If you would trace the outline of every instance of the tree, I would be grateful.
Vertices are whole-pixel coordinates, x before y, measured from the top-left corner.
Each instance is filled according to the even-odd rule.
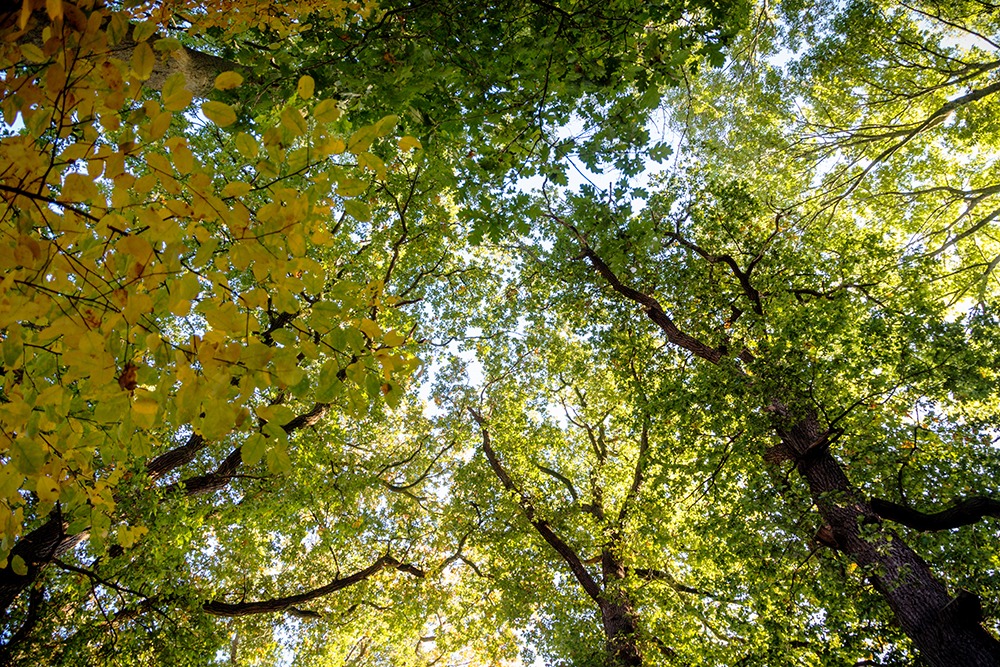
[[[998,514],[988,484],[996,476],[997,346],[993,88],[997,13],[980,3],[761,5],[703,2],[327,3],[179,3],[131,5],[29,1],[4,8],[2,61],[0,368],[0,536],[3,663],[481,664],[537,656],[551,664],[997,664],[995,538],[984,520]],[[574,168],[623,174],[610,188],[567,186]],[[679,138],[649,147],[649,117],[661,105]],[[643,189],[627,179],[673,150],[678,157]]]
[[[439,191],[460,181],[468,199],[495,175],[544,167],[553,128],[585,97],[592,123],[604,113],[649,110],[689,57],[716,54],[741,15],[709,3],[660,7],[628,2],[570,11],[545,4],[370,7],[362,4],[284,5],[279,16],[268,3],[127,5],[28,1],[3,13],[3,194],[2,427],[3,445],[0,596],[5,610],[3,661],[145,662],[152,651],[184,663],[226,646],[235,660],[263,660],[278,647],[261,635],[284,620],[230,627],[211,620],[283,611],[307,620],[340,610],[367,638],[347,650],[377,655],[420,634],[405,583],[364,599],[365,586],[389,571],[423,580],[439,550],[422,493],[445,450],[426,435],[403,389],[418,363],[413,355],[414,311],[431,284],[461,272],[449,219],[455,197]],[[316,631],[299,655],[335,650],[344,636]],[[495,48],[494,66],[463,75],[486,48]],[[555,62],[551,54],[568,43],[580,50],[573,61]],[[604,136],[584,148],[593,160],[607,153]],[[473,142],[489,159],[463,161]],[[328,595],[349,589],[360,597],[331,602]],[[519,82],[541,73],[546,83],[532,89]],[[467,49],[454,49],[460,25]],[[392,628],[376,638],[371,627]],[[359,604],[381,613],[356,613]]]
[[[601,327],[626,330],[637,324],[612,314],[603,300],[609,292],[641,308],[668,343],[685,354],[672,372],[681,372],[692,357],[717,368],[684,408],[706,404],[731,414],[735,405],[757,404],[759,412],[735,422],[771,464],[791,461],[823,523],[814,528],[816,541],[844,554],[886,601],[900,627],[930,664],[996,664],[997,640],[983,629],[980,597],[954,583],[951,594],[906,540],[885,522],[898,521],[920,530],[975,524],[991,512],[992,498],[961,499],[952,510],[929,515],[868,494],[898,493],[904,497],[940,498],[934,484],[973,443],[991,443],[988,424],[995,413],[992,344],[995,302],[989,214],[956,231],[966,220],[944,217],[954,204],[954,187],[919,187],[930,172],[943,180],[964,172],[965,159],[948,135],[931,149],[910,145],[911,139],[932,126],[921,120],[876,138],[892,144],[855,170],[852,140],[867,146],[861,129],[831,124],[845,161],[824,165],[827,176],[818,186],[790,149],[772,162],[774,142],[803,141],[785,126],[747,134],[720,110],[707,110],[685,150],[692,166],[681,169],[638,215],[600,202],[592,189],[557,206],[544,199],[523,211],[544,243],[531,243],[530,261],[552,265],[547,278],[573,287],[570,295],[548,287],[547,317],[566,307],[562,322],[579,337],[611,338]],[[850,7],[832,23],[837,30],[803,58],[803,62],[838,62],[827,55],[831,42],[861,70],[859,85],[888,90],[886,69],[872,69],[852,40],[865,40],[874,48],[893,47],[856,22],[871,15],[916,27],[929,16],[949,25],[943,9],[881,9],[868,4]],[[750,80],[749,104],[774,103],[773,91],[803,87],[818,108],[827,97],[855,113],[860,105],[850,98],[832,96],[812,69],[805,80],[781,79],[764,64],[760,84]],[[898,45],[967,66],[966,45],[944,45],[947,34],[920,31],[898,39]],[[904,467],[920,447],[932,449],[919,480],[903,480]],[[979,472],[959,483],[982,489],[982,467],[992,469],[994,456],[988,446],[974,455]],[[732,78],[719,73],[697,101],[718,104]],[[931,104],[958,111],[991,94],[988,86],[978,92]],[[950,567],[952,582],[967,582],[962,566],[987,556],[966,554]],[[953,243],[975,238],[973,254],[942,257]],[[964,31],[996,21],[986,12],[960,21]],[[588,263],[597,274],[597,287],[585,289],[590,279],[569,258]],[[898,445],[904,453],[889,456],[883,449],[911,428],[913,434]],[[910,88],[925,85],[928,95],[956,84],[947,78],[937,89],[901,76]],[[898,120],[898,110],[881,99],[870,104]],[[973,136],[979,151],[993,145],[989,133]],[[778,102],[769,121],[778,123],[789,109]],[[891,206],[901,195],[913,196],[918,205]],[[883,191],[862,191],[869,174]],[[617,357],[610,342],[595,358]],[[864,481],[869,490],[861,493],[848,476]],[[969,303],[970,286],[976,286],[979,298]],[[933,237],[945,238],[945,245],[929,247]],[[904,166],[882,167],[891,156]],[[761,118],[770,109],[750,106]],[[899,57],[903,69],[915,61]],[[777,488],[787,493],[787,478]]]

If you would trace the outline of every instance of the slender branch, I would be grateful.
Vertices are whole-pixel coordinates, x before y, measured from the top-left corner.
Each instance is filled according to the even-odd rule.
[[[681,592],[726,602],[732,602],[732,600],[722,597],[716,594],[683,584],[679,581],[670,573],[662,570],[643,568],[633,568],[628,571],[641,579],[648,581],[661,581],[666,583],[677,592]]]
[[[496,453],[492,446],[485,420],[479,412],[469,408],[469,412],[480,427],[483,441],[483,450],[492,469],[506,490],[519,495],[520,505],[525,516],[539,534],[565,561],[587,594],[595,601],[600,602],[602,595],[601,588],[588,571],[578,554],[558,536],[549,524],[536,516],[535,510],[529,499],[515,484],[500,462]]]
[[[723,358],[722,351],[703,343],[680,330],[656,299],[624,284],[603,260],[581,238],[582,253],[615,291],[644,308],[646,313],[666,334],[669,342],[690,352],[714,364],[718,364]]]
[[[574,502],[578,502],[578,494],[572,482],[565,476],[553,469],[542,465],[536,462],[533,462],[536,468],[545,473],[551,476],[563,484],[567,489],[572,497]]]
[[[648,433],[650,420],[648,414],[644,414],[639,448],[633,473],[633,481],[623,501],[619,511],[618,522],[619,530],[623,529],[628,515],[638,496],[643,481],[649,447]]]
[[[763,310],[760,292],[751,284],[750,279],[755,263],[751,264],[746,271],[741,270],[734,258],[728,254],[716,255],[705,250],[695,243],[685,238],[680,233],[665,231],[664,235],[672,239],[684,247],[696,253],[711,264],[722,263],[728,266],[739,282],[744,293],[751,302],[754,312],[763,316]]]

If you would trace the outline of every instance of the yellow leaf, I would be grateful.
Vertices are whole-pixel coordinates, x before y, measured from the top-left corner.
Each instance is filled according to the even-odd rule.
[[[359,179],[349,178],[343,178],[338,183],[337,194],[343,197],[354,197],[364,193],[368,186],[367,182]]]
[[[282,111],[281,116],[281,126],[291,133],[294,136],[300,136],[305,133],[307,128],[301,112],[297,109],[289,107]]]
[[[273,474],[279,474],[286,473],[291,470],[291,461],[287,451],[287,447],[283,444],[279,444],[274,447],[267,450],[266,455],[266,463],[269,471]]]
[[[167,175],[172,173],[172,167],[170,161],[163,155],[159,153],[148,153],[146,156],[146,161],[151,170],[155,172],[160,172],[160,175]]]
[[[26,576],[28,573],[28,569],[24,560],[20,555],[13,555],[10,566],[14,573],[20,576]],[[26,5],[28,4],[29,0],[26,0]]]
[[[47,58],[40,48],[33,44],[26,43],[19,46],[21,53],[27,60],[36,63],[46,62]]]
[[[384,162],[377,156],[369,152],[363,152],[357,156],[359,166],[374,172],[380,180],[384,180],[386,175],[386,168]]]
[[[194,156],[191,150],[185,145],[175,145],[171,151],[171,155],[173,159],[173,163],[179,174],[183,175],[190,173],[194,166]]]
[[[313,118],[319,123],[328,123],[336,121],[341,116],[341,111],[338,104],[335,100],[326,99],[319,102],[313,110]]]
[[[293,350],[289,351],[282,350],[275,357],[273,365],[275,374],[276,374],[280,383],[289,387],[297,385],[305,377],[305,373],[299,366]]]
[[[238,181],[232,181],[224,186],[221,192],[222,197],[226,197],[243,196],[251,191],[252,187],[249,183]]]
[[[154,398],[144,397],[136,400],[132,405],[133,412],[142,415],[155,415],[159,409],[159,404]]]
[[[258,154],[259,150],[257,142],[252,136],[244,132],[240,132],[235,137],[235,145],[239,153],[244,157],[248,159],[254,159]]]
[[[19,29],[23,31],[26,28],[32,12],[32,0],[23,0],[21,11],[19,18]]]
[[[377,137],[376,126],[364,126],[355,131],[348,140],[347,146],[351,153],[356,155],[368,150],[372,143]]]
[[[148,43],[142,42],[137,45],[133,53],[131,62],[132,68],[135,74],[140,80],[144,81],[150,78],[155,65],[155,55],[152,49]]]
[[[315,90],[315,81],[310,75],[304,75],[299,80],[297,86],[297,94],[302,99],[307,99],[311,98]]]
[[[162,52],[170,52],[177,51],[183,48],[183,46],[177,38],[171,37],[167,37],[163,38],[160,38],[155,41],[153,45],[154,50]]]
[[[414,137],[408,135],[400,138],[398,142],[399,149],[404,152],[416,149],[418,150],[422,148],[422,145],[420,141]]]
[[[232,124],[236,119],[236,114],[230,106],[224,103],[217,101],[209,101],[201,104],[201,109],[206,117],[220,127],[225,127]]]
[[[62,0],[46,0],[46,10],[49,17],[53,22],[63,17],[63,5]]]
[[[398,116],[394,115],[387,115],[377,122],[374,127],[376,133],[378,137],[384,137],[394,128],[398,121]]]
[[[344,152],[347,147],[343,139],[339,138],[332,138],[326,142],[326,143],[322,148],[326,154],[338,155]]]
[[[264,436],[259,433],[253,433],[244,443],[241,449],[241,457],[245,465],[252,466],[258,463],[263,456],[267,448],[267,442]]]
[[[133,293],[128,296],[127,303],[122,312],[127,322],[134,325],[139,321],[140,317],[153,311],[153,302],[149,294]]]
[[[365,318],[361,320],[358,328],[370,338],[373,339],[378,338],[382,333],[380,328],[377,323],[370,319]]]
[[[393,347],[397,347],[401,345],[405,342],[405,337],[397,331],[388,331],[383,338],[383,342],[386,346]]]
[[[106,32],[108,39],[108,43],[113,46],[121,43],[125,36],[129,25],[127,15],[123,12],[115,12],[108,23]],[[27,5],[31,0],[25,0]]]
[[[43,476],[38,479],[36,483],[36,493],[41,501],[45,503],[53,503],[59,500],[60,493],[59,488],[53,479],[47,476]]]
[[[116,531],[116,538],[118,543],[124,548],[131,548],[142,536],[148,532],[147,527],[139,526],[129,527],[121,524]]]
[[[135,235],[129,235],[118,241],[117,248],[121,253],[128,256],[135,261],[146,263],[152,258],[153,250],[150,244],[143,237]]]
[[[242,84],[244,77],[235,71],[226,71],[217,76],[214,84],[215,88],[221,91],[229,90],[237,87]]]
[[[144,42],[156,32],[157,24],[151,21],[144,21],[146,22],[139,23],[133,28],[132,39],[136,42]]]
[[[149,127],[149,138],[154,141],[163,137],[168,129],[172,118],[172,113],[169,111],[164,111],[152,118]],[[190,101],[191,96],[188,91],[183,91],[188,93],[188,101]]]
[[[191,92],[184,87],[186,83],[184,73],[178,72],[169,77],[164,84],[161,92],[164,108],[169,111],[179,111],[183,110],[191,103],[193,96]]]

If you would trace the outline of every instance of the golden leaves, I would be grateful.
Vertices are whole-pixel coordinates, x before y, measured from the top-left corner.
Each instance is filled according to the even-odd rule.
[[[221,72],[215,79],[214,84],[215,89],[222,91],[230,90],[238,87],[243,83],[244,79],[242,75],[234,71]]]
[[[298,137],[306,133],[307,127],[304,116],[301,111],[293,107],[287,107],[280,113],[281,127],[284,129],[293,137]]]
[[[410,136],[403,136],[398,141],[398,147],[403,153],[413,150],[418,150],[422,148],[422,145],[420,141],[414,137]]]
[[[0,454],[9,464],[0,469],[0,563],[23,528],[25,514],[56,502],[69,519],[90,527],[96,549],[107,539],[128,547],[137,543],[145,529],[122,525],[113,501],[122,470],[140,468],[152,453],[167,449],[181,429],[192,428],[208,439],[245,438],[244,460],[280,474],[292,465],[278,412],[262,434],[250,414],[259,397],[281,389],[296,400],[340,397],[361,410],[372,400],[398,400],[397,382],[412,361],[394,349],[404,338],[369,317],[385,286],[331,281],[319,259],[337,251],[340,240],[331,222],[344,212],[357,220],[373,219],[372,200],[363,200],[374,178],[387,179],[394,147],[387,140],[398,120],[394,115],[352,132],[336,100],[316,100],[316,83],[308,74],[299,79],[294,100],[254,129],[242,128],[216,143],[216,129],[189,123],[193,96],[182,73],[169,75],[157,94],[138,94],[180,43],[160,36],[157,21],[134,22],[128,13],[99,8],[80,26],[69,25],[70,5],[59,3],[67,29],[41,46],[25,42],[7,49],[31,66],[0,81],[0,109],[8,123],[23,118],[25,134],[0,138],[0,163],[6,164],[2,205],[11,207],[0,221],[0,390],[0,429],[14,436],[0,444]],[[199,109],[218,128],[236,124],[238,110],[219,100],[206,100]],[[215,90],[228,91],[247,84],[238,72],[224,72],[215,78]],[[196,134],[200,131],[213,138],[209,150]]]
[[[305,75],[300,78],[297,85],[297,95],[303,100],[311,98],[315,90],[315,81],[311,76]]]
[[[156,62],[156,57],[151,46],[145,42],[141,42],[134,48],[131,60],[131,66],[133,72],[139,80],[144,81],[150,78],[154,69]]]
[[[161,89],[161,93],[164,107],[167,111],[182,111],[189,106],[193,98],[193,94],[185,87],[186,81],[183,73],[178,72],[168,77]]]
[[[209,101],[201,104],[201,111],[206,117],[220,127],[227,127],[236,121],[236,114],[230,106],[222,102],[216,101]]]
[[[323,124],[331,123],[339,119],[342,113],[338,103],[334,100],[326,99],[319,102],[313,110],[312,115],[316,122]]]

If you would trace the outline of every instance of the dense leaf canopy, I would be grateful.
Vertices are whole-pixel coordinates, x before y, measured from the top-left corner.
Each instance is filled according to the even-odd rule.
[[[334,2],[25,0],[0,3],[0,621],[0,665],[215,665],[1000,665],[999,515],[1000,221],[1000,8],[978,1],[737,3],[708,0]]]

